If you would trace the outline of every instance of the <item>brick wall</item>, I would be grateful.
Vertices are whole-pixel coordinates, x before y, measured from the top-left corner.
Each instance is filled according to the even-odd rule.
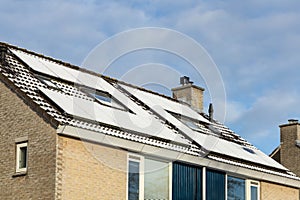
[[[261,190],[261,200],[298,200],[299,198],[299,190],[294,188],[283,186],[265,182],[261,182],[260,184]]]
[[[300,129],[300,125],[297,123],[293,124],[280,125],[281,132],[280,136],[281,146],[280,159],[282,164],[300,177],[300,147],[296,146],[296,140],[299,140]]]
[[[55,162],[56,150],[56,132],[54,128],[35,113],[22,99],[9,89],[0,81],[0,148],[0,199],[20,199],[24,200],[29,199],[54,199],[55,187],[55,170],[56,166]],[[14,176],[15,172],[15,138],[26,137],[28,138],[28,171],[26,175],[22,176]]]
[[[58,183],[58,194],[57,199],[69,199],[76,200],[87,199],[91,200],[95,199],[118,200],[126,199],[126,179],[127,173],[125,172],[127,168],[127,155],[126,151],[119,150],[103,146],[100,145],[62,136],[59,136],[58,141],[59,146],[58,155],[58,173],[57,177]]]
[[[186,85],[185,85],[175,88],[172,89],[173,95],[174,98],[182,101],[188,103],[191,107],[200,112],[204,111],[203,110],[203,93],[204,89],[194,85],[190,84]]]

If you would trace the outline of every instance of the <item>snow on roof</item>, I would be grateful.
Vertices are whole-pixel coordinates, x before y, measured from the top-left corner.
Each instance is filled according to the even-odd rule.
[[[214,152],[253,162],[273,167],[280,169],[286,170],[287,169],[257,149],[253,148],[249,149],[249,147],[238,144],[232,141],[225,140],[219,137],[218,138],[218,134],[210,135],[194,131],[183,123],[183,122],[177,119],[167,112],[165,111],[170,111],[193,119],[208,124],[207,127],[209,127],[211,123],[201,115],[185,105],[178,103],[172,101],[147,92],[132,88],[128,86],[122,85],[127,90],[155,110],[165,117],[167,120],[176,125],[179,130],[197,143],[208,151]]]
[[[8,45],[4,45],[10,48],[5,58],[9,68],[1,63],[0,68],[0,73],[9,80],[50,116],[60,123],[112,135],[118,137],[143,143],[179,151],[183,151],[192,155],[200,155],[202,151],[220,154],[228,157],[228,159],[233,158],[261,165],[287,173],[287,169],[254,147],[245,140],[222,124],[215,121],[209,121],[204,113],[198,113],[186,105],[154,93],[114,81],[109,81],[104,79],[99,75],[92,74],[85,71],[65,66],[62,62],[40,55]],[[83,90],[85,87],[90,90],[106,92],[114,99],[126,108],[124,111],[98,102]],[[191,126],[182,119],[189,119]],[[48,79],[46,81],[41,79],[41,76]]]

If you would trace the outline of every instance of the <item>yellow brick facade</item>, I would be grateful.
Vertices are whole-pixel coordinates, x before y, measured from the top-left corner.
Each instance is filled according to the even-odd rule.
[[[294,188],[284,186],[266,182],[262,182],[260,183],[261,189],[261,200],[298,200],[299,198],[299,190]]]
[[[92,199],[119,200],[126,199],[127,161],[127,152],[125,151],[112,148],[71,138],[59,136],[58,141],[59,146],[58,149],[57,189],[58,189],[57,199],[65,199],[80,200],[85,199],[94,200]]]

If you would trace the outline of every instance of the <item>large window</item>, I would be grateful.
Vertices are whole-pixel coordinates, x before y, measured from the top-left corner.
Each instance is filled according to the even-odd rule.
[[[196,166],[192,166],[187,164],[176,162],[174,163],[173,163],[172,188],[172,196],[173,200],[191,199],[196,200],[201,200],[202,198],[202,168]]]
[[[165,162],[162,162],[157,160],[149,159],[145,158],[144,165],[144,199],[147,200],[159,199],[160,200],[168,200],[169,198],[169,164]]]
[[[259,200],[259,183],[258,181],[248,180],[243,179],[230,176],[227,176],[227,200]]]
[[[243,179],[238,178],[230,176],[227,176],[227,200],[245,200],[246,196],[246,195],[245,188],[246,190],[245,184],[245,180]]]
[[[169,200],[169,163],[153,159],[145,158],[142,156],[131,154],[128,157],[128,180],[127,184],[128,186],[127,190],[128,192],[128,200],[151,200],[155,199],[164,200]]]
[[[166,200],[170,199],[175,200],[180,200],[184,199],[189,200],[226,200],[260,200],[260,191],[259,182],[253,180],[245,179],[228,175],[224,172],[193,165],[177,161],[172,163],[154,158],[150,158],[134,154],[128,154],[128,161],[127,200]]]
[[[207,169],[206,172],[206,199],[209,200],[225,200],[225,174],[226,173],[213,170]]]
[[[26,172],[27,170],[27,162],[28,158],[26,157],[28,157],[27,148],[27,142],[24,142],[16,144],[16,172]]]

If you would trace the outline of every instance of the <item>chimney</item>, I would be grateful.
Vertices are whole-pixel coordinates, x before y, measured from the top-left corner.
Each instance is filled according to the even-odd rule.
[[[211,103],[210,102],[208,111],[209,115],[209,120],[212,121],[213,121],[213,112],[214,114],[213,104]]]
[[[189,77],[185,76],[181,77],[180,78],[180,82],[181,86],[177,87],[172,89],[173,97],[174,98],[178,100],[182,101],[188,104],[195,110],[199,112],[202,112],[203,110],[203,94],[204,88],[203,88],[193,85],[193,82],[190,81]]]
[[[300,154],[300,125],[297,119],[289,119],[287,124],[280,125],[280,160],[283,165],[299,176],[300,176],[300,160],[298,159]]]
[[[291,143],[295,144],[296,139],[297,140],[300,140],[300,125],[297,119],[289,119],[287,124],[280,125],[280,142],[283,143]]]

